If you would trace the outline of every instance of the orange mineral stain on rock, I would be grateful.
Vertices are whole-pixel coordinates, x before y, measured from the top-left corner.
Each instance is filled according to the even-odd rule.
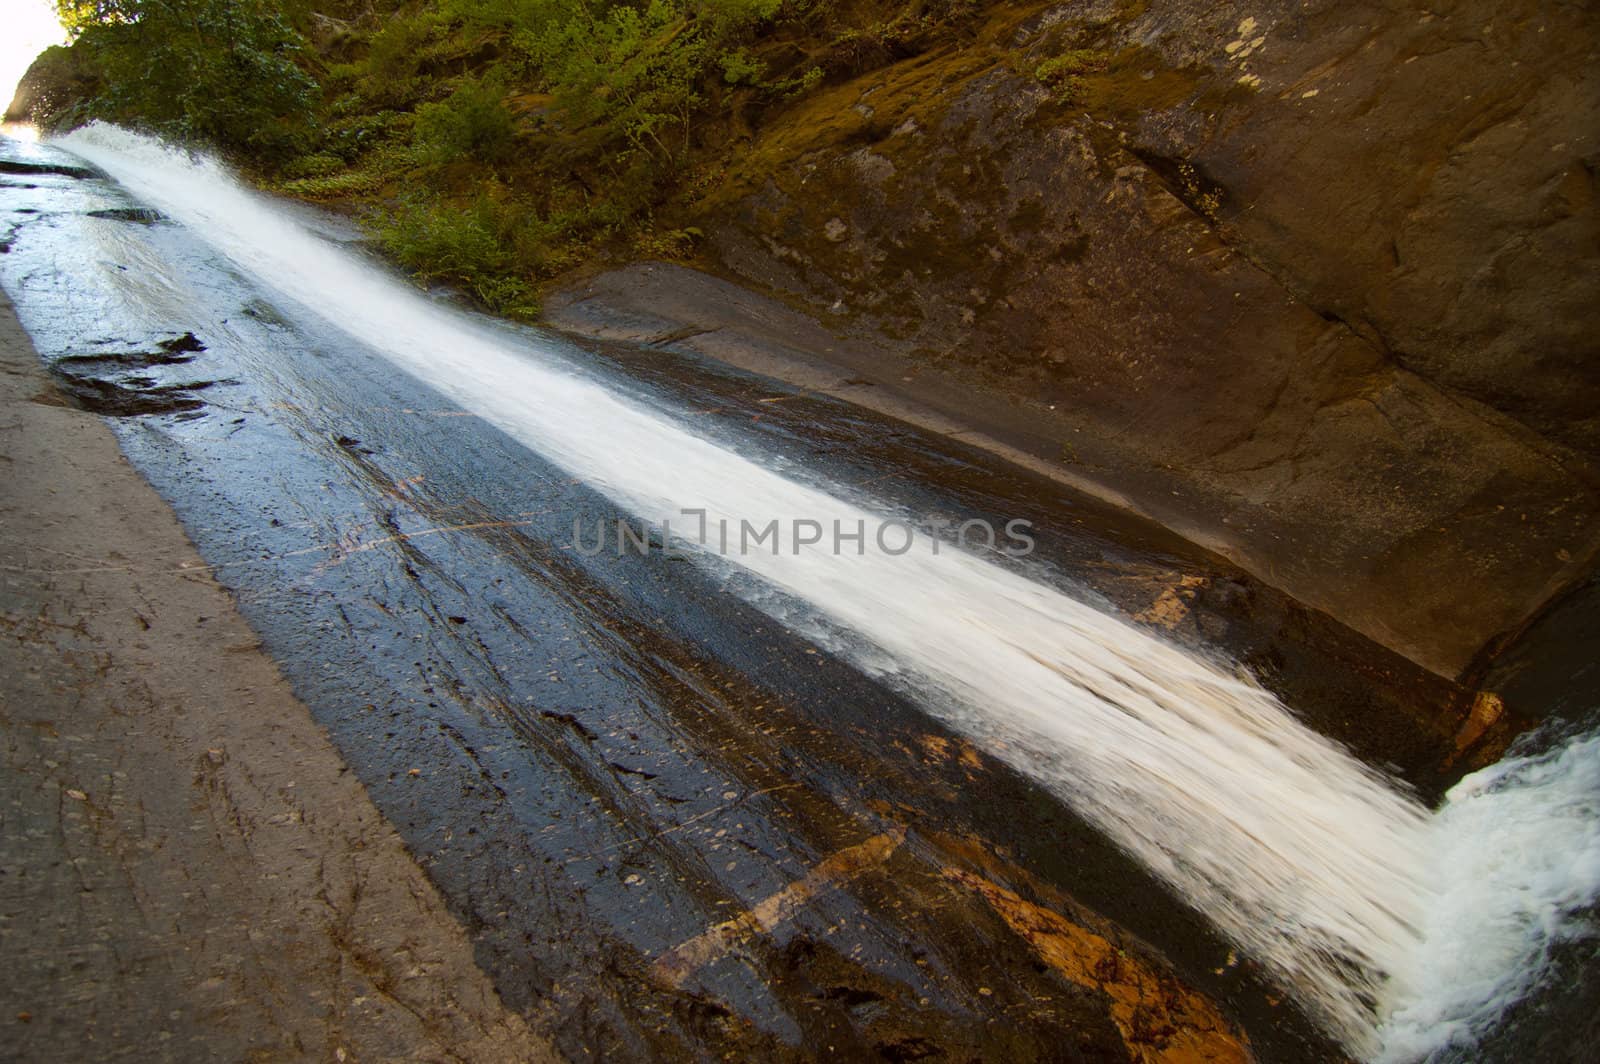
[[[1489,691],[1479,691],[1455,735],[1453,747],[1443,764],[1447,768],[1459,762],[1471,769],[1481,768],[1498,760],[1505,752],[1516,735],[1528,727],[1528,722],[1517,718],[1516,713],[1508,713],[1502,697]]]
[[[1245,1042],[1208,999],[1121,950],[1105,938],[977,874],[947,868],[946,877],[980,894],[1015,933],[1029,943],[1044,962],[1070,982],[1102,991],[1111,1001],[1110,1013],[1132,1058],[1142,1064],[1231,1064],[1253,1060]]]
[[[1195,589],[1206,584],[1207,578],[1194,575],[1187,575],[1179,578],[1177,582],[1165,588],[1160,596],[1147,608],[1134,616],[1133,620],[1143,623],[1158,625],[1169,630],[1177,627],[1189,614],[1189,602],[1194,597]]]
[[[865,871],[880,865],[898,849],[905,837],[905,828],[897,826],[857,844],[838,851],[822,861],[803,876],[731,919],[715,925],[662,955],[651,967],[651,975],[657,982],[673,988],[680,987],[696,971],[720,957],[739,942],[753,935],[767,933],[788,920],[805,905]]]
[[[963,739],[954,739],[930,734],[921,737],[918,741],[925,755],[931,760],[942,762],[957,761],[970,772],[983,769],[982,759],[976,748],[970,741]]]
[[[1504,702],[1498,695],[1486,691],[1477,693],[1467,718],[1458,732],[1455,741],[1455,754],[1458,756],[1480,739],[1484,733],[1503,717],[1505,710]]]

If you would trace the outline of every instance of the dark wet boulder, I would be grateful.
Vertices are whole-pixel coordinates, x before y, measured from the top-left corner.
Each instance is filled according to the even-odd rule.
[[[106,208],[91,210],[86,213],[91,217],[112,220],[149,224],[163,219],[163,215],[153,209],[134,207],[122,207],[120,208]]]
[[[81,179],[97,176],[93,170],[87,167],[60,162],[47,162],[0,158],[0,173],[23,175],[59,175]]]

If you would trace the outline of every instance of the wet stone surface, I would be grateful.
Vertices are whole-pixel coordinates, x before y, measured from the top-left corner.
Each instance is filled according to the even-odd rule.
[[[181,335],[156,343],[151,351],[115,351],[65,355],[50,362],[49,368],[65,396],[82,408],[105,416],[126,417],[156,414],[173,414],[199,410],[204,404],[197,394],[220,382],[186,377],[167,381],[145,372],[189,364],[205,346],[189,331]]]
[[[104,219],[148,224],[163,220],[163,216],[157,211],[146,208],[106,208],[87,211],[88,216]]]
[[[97,175],[93,168],[61,161],[42,161],[14,158],[0,159],[0,174],[67,176],[76,179],[89,178]]]

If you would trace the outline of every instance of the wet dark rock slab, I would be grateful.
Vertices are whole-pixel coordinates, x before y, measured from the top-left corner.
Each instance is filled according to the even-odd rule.
[[[12,158],[0,158],[0,173],[24,175],[59,175],[80,179],[98,176],[93,170],[87,167],[57,162],[41,162],[29,161]]]
[[[126,207],[122,208],[106,208],[87,211],[88,216],[104,219],[148,224],[163,220],[164,216],[159,212],[149,208]]]
[[[116,381],[74,374],[57,369],[53,371],[59,386],[78,406],[95,413],[119,417],[177,413],[199,409],[205,404],[192,393],[212,386],[216,382],[198,381],[172,385],[162,385],[147,377],[127,377]]]
[[[168,383],[137,371],[187,364],[206,346],[189,331],[155,344],[153,351],[114,351],[66,355],[53,360],[49,368],[62,392],[79,407],[107,416],[122,417],[180,413],[198,410],[206,404],[194,394],[218,384],[213,380],[191,380]]]

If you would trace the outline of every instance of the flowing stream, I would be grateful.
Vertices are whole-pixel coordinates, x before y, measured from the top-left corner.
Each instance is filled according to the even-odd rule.
[[[624,513],[671,526],[692,542],[705,521],[707,545],[693,552],[729,574],[729,586],[809,631],[820,621],[834,650],[921,693],[927,710],[1053,792],[1145,864],[1261,965],[1355,1055],[1397,1061],[1445,1057],[1467,1046],[1539,980],[1552,945],[1586,930],[1584,913],[1600,889],[1600,738],[1580,737],[1541,754],[1511,758],[1460,783],[1437,812],[1305,725],[1249,676],[1193,655],[992,560],[932,540],[897,527],[878,537],[885,517],[756,463],[562,368],[530,342],[486,330],[301,227],[290,213],[244,188],[218,164],[114,127],[95,125],[55,142],[110,174],[137,198],[181,223],[262,284],[387,356],[394,364],[609,496]],[[774,522],[777,536],[751,544],[748,532]]]

